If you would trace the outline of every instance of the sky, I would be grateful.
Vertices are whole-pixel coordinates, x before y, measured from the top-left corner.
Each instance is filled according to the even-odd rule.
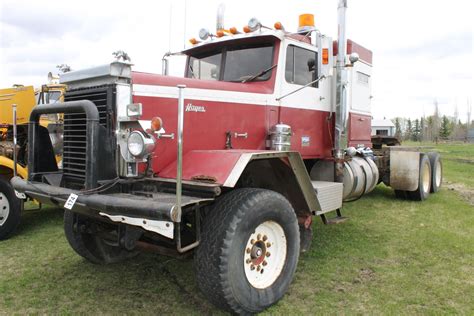
[[[241,29],[253,17],[257,17],[263,25],[271,26],[279,20],[287,30],[296,30],[298,25],[298,15],[304,13],[314,13],[316,27],[325,35],[337,38],[337,0],[304,1],[300,0],[285,1],[273,0],[248,1],[208,0],[106,1],[90,0],[72,1],[0,0],[0,87],[8,87],[14,84],[22,84],[39,86],[47,81],[47,72],[57,72],[56,65],[66,63],[76,70],[107,63],[113,60],[112,51],[123,50],[129,54],[134,64],[134,70],[161,73],[161,57],[168,51],[178,51],[190,46],[188,39],[198,36],[199,28],[215,29],[217,8],[221,2],[225,5],[225,27],[235,26]],[[413,118],[431,115],[434,111],[434,101],[438,101],[440,113],[453,117],[456,109],[461,120],[466,121],[467,103],[473,101],[473,45],[472,38],[474,27],[472,15],[474,5],[471,0],[400,0],[396,1],[358,0],[348,0],[347,23],[347,33],[349,38],[373,51],[373,86],[372,113],[375,118],[409,117]],[[182,61],[171,59],[171,75],[183,75]]]

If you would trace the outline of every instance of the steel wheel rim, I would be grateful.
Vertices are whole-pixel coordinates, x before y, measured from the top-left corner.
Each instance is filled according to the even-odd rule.
[[[10,210],[10,205],[8,200],[5,194],[0,192],[0,226],[3,226],[6,221],[8,218]]]
[[[266,221],[258,226],[248,239],[244,252],[244,269],[247,280],[254,288],[263,289],[272,285],[280,275],[283,269],[286,260],[287,252],[287,240],[283,229],[280,224],[274,221]]]
[[[435,168],[436,172],[435,175],[435,179],[436,187],[440,187],[441,185],[442,172],[441,168],[441,164],[439,160],[436,163]]]
[[[430,183],[430,168],[429,164],[425,163],[424,165],[423,163],[422,174],[422,179],[423,191],[429,193]]]

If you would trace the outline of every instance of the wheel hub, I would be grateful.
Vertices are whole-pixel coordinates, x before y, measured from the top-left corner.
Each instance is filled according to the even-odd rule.
[[[259,265],[264,261],[267,248],[264,242],[260,240],[256,241],[258,242],[255,242],[251,249],[250,256],[252,265]]]
[[[3,226],[9,216],[10,208],[9,202],[5,194],[0,192],[0,226]]]
[[[283,268],[286,258],[286,237],[282,227],[277,223],[273,221],[268,221],[259,225],[250,236],[247,243],[244,255],[244,269],[247,279],[251,285],[257,288],[265,288],[273,284],[280,274]],[[271,252],[276,254],[274,256]]]

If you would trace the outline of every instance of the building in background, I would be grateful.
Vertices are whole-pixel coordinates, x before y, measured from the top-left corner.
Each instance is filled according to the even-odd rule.
[[[381,119],[383,120],[376,119],[372,119],[372,123],[371,124],[372,130],[371,135],[373,136],[377,135],[378,136],[395,136],[395,126],[393,122],[391,120],[387,119]]]

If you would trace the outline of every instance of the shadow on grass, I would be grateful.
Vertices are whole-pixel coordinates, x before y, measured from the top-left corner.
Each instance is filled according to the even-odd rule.
[[[39,210],[36,205],[29,203],[24,210],[21,215],[21,221],[19,226],[15,235],[25,234],[29,234],[33,233],[38,230],[42,229],[49,228],[52,223],[55,223],[62,226],[63,216],[64,212],[63,209],[59,208],[44,206]]]
[[[93,296],[85,298],[95,301],[107,302],[107,304],[114,304],[113,308],[97,306],[91,310],[103,312],[130,311],[132,306],[134,313],[151,312],[158,312],[162,314],[200,314],[209,315],[221,312],[207,301],[197,288],[194,273],[192,258],[178,260],[149,253],[141,253],[138,257],[121,263],[103,266],[92,264],[81,258],[77,258],[63,268],[62,273],[70,278],[73,283],[76,278],[91,280],[88,291]],[[75,290],[72,299],[77,300],[76,295],[84,295]],[[77,284],[79,289],[83,281]]]

